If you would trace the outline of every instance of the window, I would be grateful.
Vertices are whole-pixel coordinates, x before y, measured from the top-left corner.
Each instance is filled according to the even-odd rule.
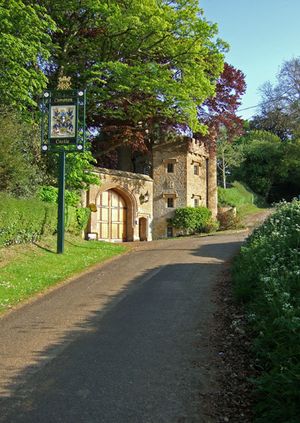
[[[173,197],[169,197],[168,199],[167,197],[167,207],[170,208],[174,208],[174,199]]]
[[[199,175],[199,165],[194,165],[194,175]]]
[[[194,200],[194,207],[198,207],[199,205],[199,200],[200,199],[196,198]]]
[[[174,173],[174,163],[167,163],[167,173]]]
[[[168,226],[167,229],[167,236],[168,238],[173,237],[173,227],[172,226]]]

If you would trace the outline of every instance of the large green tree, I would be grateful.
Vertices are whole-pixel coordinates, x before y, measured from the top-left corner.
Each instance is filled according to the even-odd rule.
[[[281,181],[284,170],[283,162],[284,152],[283,144],[279,137],[267,131],[250,131],[242,137],[241,137],[238,143],[242,147],[244,161],[241,164],[241,166],[233,171],[235,179],[242,181],[249,185],[252,190],[258,194],[262,195],[266,199],[268,199],[272,187]]]
[[[225,127],[219,129],[218,137],[216,141],[217,145],[217,164],[218,178],[222,186],[225,190],[227,187],[227,179],[231,176],[232,172],[235,168],[239,168],[244,160],[244,156],[243,152],[244,148],[243,144],[231,139]]]
[[[168,129],[175,124],[186,125],[193,130],[200,131],[204,128],[197,118],[197,106],[214,94],[216,81],[223,68],[223,51],[226,46],[222,41],[215,39],[217,26],[206,21],[198,4],[198,0],[179,0],[171,2],[167,0],[125,0],[121,2],[117,0],[88,0],[76,1],[45,0],[38,2],[46,7],[48,13],[56,23],[58,29],[53,34],[53,40],[55,44],[50,61],[45,62],[44,67],[54,88],[60,75],[65,74],[72,77],[74,87],[88,87],[89,97],[89,106],[88,115],[89,125],[94,127],[95,138],[109,141],[101,145],[101,152],[107,151],[125,143],[130,144],[132,149],[143,150],[160,135],[158,128]]]
[[[34,2],[27,4],[21,0],[0,0],[0,104],[7,105],[20,109],[30,106],[35,105],[35,97],[46,85],[47,79],[42,70],[40,64],[42,60],[49,58],[49,50],[51,43],[51,39],[50,32],[55,29],[54,23],[46,13],[44,8],[38,5]]]
[[[257,193],[261,194],[268,202],[277,202],[283,199],[290,200],[300,195],[300,139],[281,140],[278,136],[270,132],[261,130],[254,131],[249,131],[236,142],[242,152],[243,160],[239,167],[233,167],[233,177],[246,183]]]

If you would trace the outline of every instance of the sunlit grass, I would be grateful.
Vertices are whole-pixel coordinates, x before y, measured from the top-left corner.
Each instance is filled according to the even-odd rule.
[[[86,241],[73,237],[68,237],[65,242],[65,250],[64,254],[56,254],[56,239],[53,237],[35,244],[21,245],[0,249],[0,313],[5,310],[63,280],[82,271],[92,265],[102,262],[127,250],[125,246],[108,243],[93,241]]]
[[[268,209],[264,208],[260,208],[258,207],[254,204],[242,204],[238,206],[237,207],[237,212],[239,216],[241,219],[249,215],[261,212]]]
[[[243,221],[243,219],[249,215],[261,212],[267,209],[268,206],[262,197],[252,192],[245,184],[236,181],[232,183],[230,188],[225,189],[218,187],[218,193],[219,205],[224,206],[229,205],[236,208],[239,220]]]

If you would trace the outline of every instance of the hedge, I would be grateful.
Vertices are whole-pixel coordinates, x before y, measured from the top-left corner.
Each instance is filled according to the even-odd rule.
[[[36,199],[19,199],[13,198],[4,193],[0,193],[0,247],[17,244],[36,241],[42,236],[55,233],[57,225],[57,205],[40,201]],[[66,220],[65,225],[66,231],[79,234],[86,225],[90,214],[89,209],[79,208],[68,206],[66,209]]]

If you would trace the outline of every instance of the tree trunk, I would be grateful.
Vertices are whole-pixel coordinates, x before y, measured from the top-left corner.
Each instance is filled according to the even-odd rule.
[[[224,150],[222,153],[222,168],[223,184],[223,188],[226,189],[226,167],[225,163]]]

